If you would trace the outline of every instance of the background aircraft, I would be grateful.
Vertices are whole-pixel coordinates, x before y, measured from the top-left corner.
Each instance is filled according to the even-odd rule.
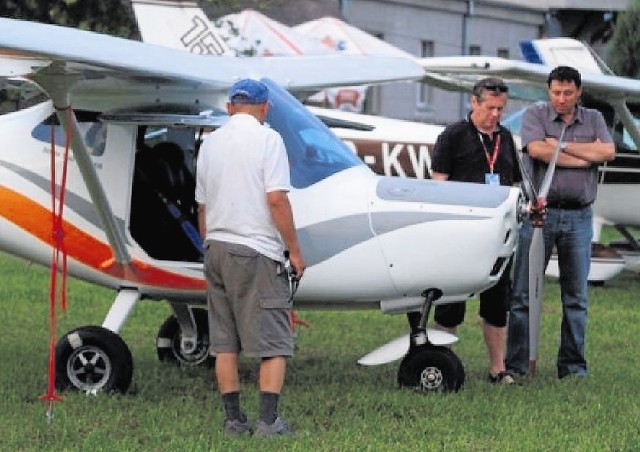
[[[56,386],[88,390],[126,390],[131,381],[133,361],[128,348],[118,333],[139,299],[167,300],[174,312],[159,329],[157,347],[160,358],[195,364],[209,359],[207,321],[201,308],[205,301],[205,283],[202,272],[201,252],[191,233],[194,225],[192,153],[199,135],[225,121],[220,114],[229,86],[240,77],[262,77],[272,93],[268,124],[283,135],[289,156],[293,189],[290,196],[308,269],[295,297],[298,308],[351,309],[373,308],[388,312],[419,312],[409,317],[414,338],[397,374],[399,383],[425,391],[458,389],[464,381],[464,370],[458,358],[446,347],[433,345],[454,341],[450,336],[426,334],[426,324],[431,304],[466,299],[496,282],[514,248],[521,199],[518,189],[376,176],[328,129],[284,89],[309,91],[342,84],[370,83],[419,77],[423,71],[409,60],[331,56],[308,58],[204,58],[181,51],[78,30],[3,18],[0,22],[0,78],[18,78],[39,86],[51,100],[0,118],[0,249],[44,265],[51,265],[52,249],[72,276],[115,289],[117,296],[101,326],[83,326],[65,334],[56,345]],[[67,159],[68,141],[73,149]]]

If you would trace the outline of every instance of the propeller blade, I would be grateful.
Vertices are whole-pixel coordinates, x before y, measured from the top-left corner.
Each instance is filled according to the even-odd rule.
[[[516,154],[522,177],[522,181],[521,185],[527,200],[533,203],[537,202],[537,194],[533,185],[533,181],[525,164],[522,154],[523,152],[517,149],[515,153]]]
[[[541,318],[541,310],[542,296],[544,281],[544,241],[542,228],[534,228],[529,253],[529,355],[530,359],[529,372],[529,377],[534,377],[538,352]]]
[[[553,179],[562,141],[566,132],[567,124],[563,124],[558,143],[547,168],[537,197],[531,200],[536,209],[535,215],[532,209],[531,214],[532,223],[534,227],[529,252],[529,354],[530,361],[529,366],[529,377],[535,377],[540,333],[542,296],[544,281],[544,264],[545,248],[543,231],[546,200]]]
[[[548,193],[552,182],[559,153],[561,142],[563,141],[567,125],[565,122],[561,131],[560,136],[558,140],[558,144],[550,161],[538,194],[538,199],[546,199]]]

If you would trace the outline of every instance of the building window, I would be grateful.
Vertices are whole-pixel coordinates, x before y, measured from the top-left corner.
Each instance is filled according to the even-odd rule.
[[[469,55],[481,55],[481,46],[477,45],[470,45],[469,48]]]
[[[433,101],[433,88],[429,84],[422,82],[418,82],[418,99],[417,106],[418,110],[425,110]],[[424,58],[429,57],[435,56],[434,45],[434,41],[428,40],[421,40],[421,45],[420,56]]]
[[[497,51],[497,56],[501,58],[509,59],[509,49],[505,48],[498,48]]]

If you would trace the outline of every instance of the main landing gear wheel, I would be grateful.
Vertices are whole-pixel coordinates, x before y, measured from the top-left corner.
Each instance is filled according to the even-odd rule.
[[[196,344],[193,351],[187,354],[181,348],[181,332],[179,324],[174,315],[168,317],[159,330],[156,342],[158,358],[161,361],[172,363],[179,365],[192,366],[205,365],[211,367],[215,359],[210,354],[209,326],[208,319],[208,311],[203,309],[193,309],[192,311],[197,331],[197,337]]]
[[[116,333],[99,326],[84,326],[71,331],[64,335],[58,342],[56,346],[56,365],[55,386],[60,390],[71,389],[94,393],[99,391],[106,392],[126,392],[131,384],[133,372],[133,362],[130,350],[124,341]]]
[[[427,344],[410,351],[403,359],[398,370],[398,384],[402,387],[413,389],[419,392],[427,393],[436,392],[456,392],[464,385],[465,375],[464,368],[460,360],[449,348],[441,346],[435,346]]]

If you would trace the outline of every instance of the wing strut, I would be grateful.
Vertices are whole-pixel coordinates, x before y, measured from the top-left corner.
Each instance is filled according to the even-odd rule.
[[[634,119],[634,118],[627,105],[624,99],[618,99],[616,100],[612,100],[611,102],[616,112],[619,116],[622,123],[631,136],[636,147],[636,149],[640,149],[640,130]]]
[[[113,251],[115,262],[126,265],[130,264],[132,260],[127,248],[124,233],[118,226],[108,200],[95,170],[94,166],[79,129],[75,114],[67,115],[67,108],[71,107],[71,100],[70,91],[78,78],[71,74],[67,73],[63,65],[55,63],[34,75],[32,79],[46,92],[53,101],[58,119],[65,130],[71,129],[71,142],[75,159],[88,191],[104,229],[108,241]]]

